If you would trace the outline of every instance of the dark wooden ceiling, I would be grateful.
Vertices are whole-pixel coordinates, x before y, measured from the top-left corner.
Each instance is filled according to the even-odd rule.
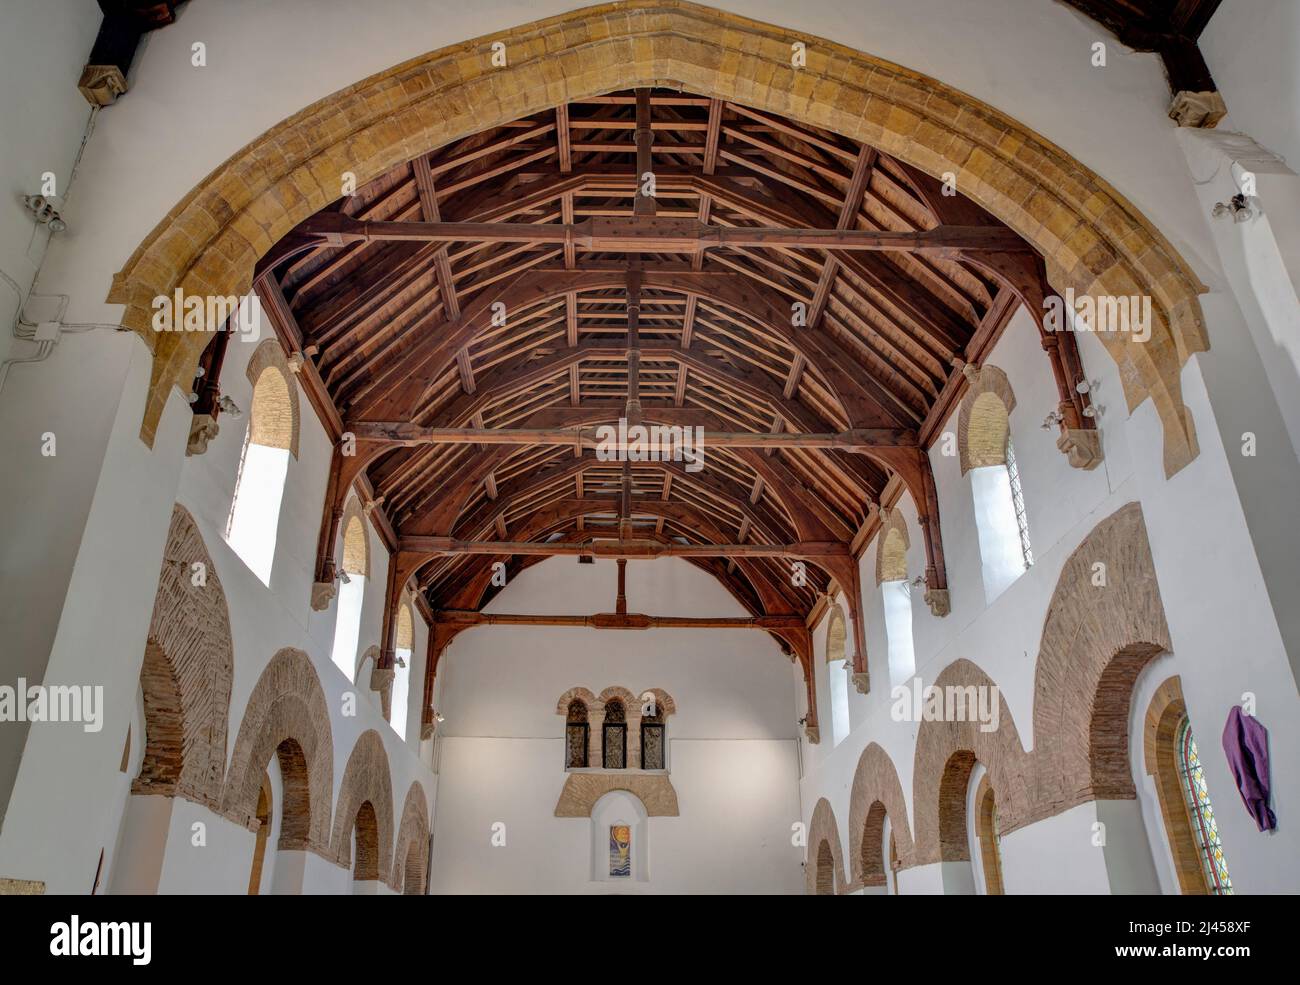
[[[969,261],[928,254],[725,246],[691,254],[642,253],[636,261],[641,287],[639,395],[647,422],[698,424],[720,431],[838,432],[850,427],[892,428],[925,441],[950,409],[961,360],[997,334],[1009,306],[996,281]],[[283,296],[272,303],[318,374],[337,418],[347,423],[402,422],[438,427],[554,427],[612,422],[622,415],[628,391],[628,256],[545,243],[371,241],[311,248],[264,271],[260,288]],[[963,198],[945,198],[936,181],[865,145],[736,104],[657,90],[650,97],[657,217],[683,217],[725,227],[770,226],[909,231],[939,226],[936,203],[947,202],[968,222],[997,223]],[[631,216],[635,194],[635,94],[626,91],[586,100],[483,131],[397,167],[325,210],[368,221],[574,223],[589,217]],[[376,498],[398,536],[442,534],[471,540],[577,540],[618,535],[622,467],[571,447],[434,444],[388,450],[365,470]],[[808,539],[852,542],[885,489],[891,472],[875,458],[833,449],[709,448],[704,471],[688,472],[678,462],[633,465],[631,523],[637,537],[679,543],[786,543]],[[788,561],[774,558],[690,559],[723,580],[752,613],[810,612],[829,585],[825,572],[810,568],[808,584],[793,586]],[[491,597],[490,555],[459,555],[433,559],[416,576],[433,609],[478,608]],[[471,340],[440,365],[431,348],[466,319],[477,325]],[[490,304],[505,297],[505,324],[492,323]],[[511,572],[541,558],[512,557]]]

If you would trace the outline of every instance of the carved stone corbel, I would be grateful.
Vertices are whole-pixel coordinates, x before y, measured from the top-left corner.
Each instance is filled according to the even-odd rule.
[[[192,417],[190,430],[187,441],[186,456],[200,455],[206,452],[209,442],[219,434],[219,426],[216,420],[209,414],[196,414]]]
[[[942,617],[950,614],[950,600],[949,589],[927,589],[924,595],[925,602],[934,616]]]
[[[311,599],[311,608],[315,611],[323,611],[328,608],[337,591],[336,584],[333,580],[326,582],[314,582],[312,586]]]
[[[856,672],[851,675],[852,682],[859,693],[864,695],[869,693],[870,689],[869,673],[865,671]]]
[[[1065,454],[1071,467],[1086,470],[1094,469],[1103,459],[1100,436],[1100,432],[1095,429],[1083,429],[1065,428],[1057,439],[1057,449]]]

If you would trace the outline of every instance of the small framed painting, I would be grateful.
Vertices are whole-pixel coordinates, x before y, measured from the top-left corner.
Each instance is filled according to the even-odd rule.
[[[629,825],[611,825],[609,839],[609,875],[616,878],[631,877],[630,849],[631,845],[631,829]]]

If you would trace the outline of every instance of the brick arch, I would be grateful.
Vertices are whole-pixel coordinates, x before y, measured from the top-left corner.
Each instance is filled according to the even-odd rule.
[[[271,338],[263,341],[256,347],[246,367],[246,373],[253,390],[253,398],[249,417],[250,441],[264,446],[288,449],[294,459],[298,457],[300,422],[300,412],[297,386],[283,351],[277,340]],[[264,382],[264,375],[267,371],[279,376]]]
[[[638,707],[643,703],[644,694],[653,694],[660,717],[666,720],[670,716],[676,714],[677,710],[674,698],[662,688],[655,687],[643,690],[638,698]]]
[[[429,833],[430,827],[426,793],[419,781],[413,781],[406,795],[399,824],[389,885],[406,895],[424,895],[426,891],[425,881],[429,847]]]
[[[625,708],[630,716],[635,708],[639,708],[640,703],[638,697],[628,688],[616,685],[605,688],[599,695],[597,700],[601,706],[616,698],[624,702]]]
[[[834,813],[828,800],[821,797],[814,808],[808,829],[807,848],[807,860],[805,866],[806,891],[808,895],[822,895],[842,892],[847,886],[843,861],[842,846]],[[825,848],[829,849],[831,862],[832,884],[829,888],[825,883]]]
[[[361,873],[356,878],[367,878],[366,873],[375,873],[371,879],[391,872],[393,852],[393,796],[389,765],[382,738],[374,729],[368,729],[359,736],[346,764],[335,807],[332,843],[332,855],[337,864],[352,870],[352,834],[367,803],[373,811],[376,827],[373,857],[358,858],[355,871]]]
[[[556,714],[567,715],[570,703],[575,699],[581,700],[586,706],[589,713],[597,699],[595,695],[587,688],[579,686],[571,688],[562,694],[556,703]]]
[[[1164,681],[1155,692],[1145,714],[1143,743],[1145,770],[1153,779],[1180,892],[1184,895],[1209,895],[1210,891],[1178,770],[1179,751],[1177,741],[1180,727],[1187,714],[1179,676],[1175,675]]]
[[[307,849],[328,857],[333,779],[332,735],[326,698],[310,659],[303,651],[286,647],[275,654],[259,678],[249,698],[235,742],[221,800],[222,814],[251,830],[256,830],[256,805],[262,777],[273,755],[278,756],[285,783],[284,826],[301,834],[281,841],[281,848]],[[290,789],[296,792],[291,804]]]
[[[985,103],[924,75],[805,33],[806,65],[795,69],[790,62],[790,31],[680,0],[630,0],[576,10],[418,56],[334,93],[277,124],[212,171],[147,236],[114,279],[107,301],[126,305],[121,325],[140,333],[155,355],[141,436],[151,446],[171,387],[188,388],[207,337],[198,333],[154,333],[152,299],[179,289],[197,295],[245,294],[250,288],[256,261],[303,220],[338,198],[344,171],[363,184],[420,152],[565,102],[638,86],[666,86],[736,101],[865,142],[936,177],[956,173],[963,193],[1023,235],[1043,255],[1053,287],[1080,295],[1150,295],[1153,300],[1152,334],[1146,345],[1115,332],[1098,335],[1119,366],[1129,410],[1150,397],[1163,424],[1165,472],[1171,475],[1197,455],[1194,427],[1181,395],[1180,370],[1193,353],[1209,348],[1198,296],[1205,288],[1165,237],[1105,180],[1046,139]],[[493,67],[490,48],[496,40],[508,45],[509,65]]]
[[[886,816],[890,823],[899,868],[911,867],[914,850],[905,796],[892,760],[881,746],[873,742],[866,747],[860,756],[851,786],[849,824],[850,873],[855,885],[886,885],[885,860],[883,856],[883,827]]]
[[[910,539],[905,519],[899,509],[882,508],[880,512],[880,525],[877,539],[876,572],[875,576],[877,586],[887,581],[906,580],[908,576],[906,555],[910,545]]]
[[[1009,415],[1016,405],[1016,399],[1006,374],[996,366],[986,364],[974,373],[959,409],[957,434],[960,466],[963,475],[973,468],[1006,463],[1006,444],[1009,431]]]
[[[141,768],[131,787],[133,793],[179,796],[214,809],[219,808],[225,766],[230,695],[233,677],[233,653],[228,608],[221,582],[192,515],[180,505],[175,505],[163,552],[163,559],[140,676],[145,718],[145,750]]]
[[[971,771],[976,761],[984,764],[998,793],[1000,826],[1004,834],[1033,820],[1033,760],[1024,748],[1006,702],[999,691],[998,729],[991,732],[982,731],[979,721],[922,721],[918,729],[913,776],[914,864],[921,865],[946,860],[962,860],[969,856],[965,822],[965,800]],[[961,658],[946,667],[933,682],[935,687],[995,687],[994,682],[973,662]],[[955,815],[960,810],[960,838]]]
[[[1034,732],[1038,818],[1096,799],[1133,799],[1136,795],[1129,753],[1128,723],[1133,687],[1139,673],[1155,656],[1172,648],[1140,504],[1128,503],[1096,525],[1065,562],[1047,611],[1035,672]],[[1001,819],[1001,788],[995,781]]]

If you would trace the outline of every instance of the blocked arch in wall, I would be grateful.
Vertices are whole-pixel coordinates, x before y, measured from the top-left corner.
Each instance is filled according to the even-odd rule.
[[[404,895],[424,895],[426,891],[430,827],[426,793],[419,781],[413,781],[406,795],[398,828],[390,880],[390,885]]]
[[[888,819],[900,869],[912,866],[914,849],[904,792],[892,760],[880,745],[874,742],[867,745],[860,756],[851,786],[849,820],[850,875],[854,886],[883,886],[887,884],[886,863],[883,845],[884,823]]]
[[[335,807],[331,854],[338,865],[357,871],[359,878],[392,878],[393,838],[393,800],[390,770],[382,738],[371,728],[359,736],[346,764]],[[363,847],[374,852],[374,858],[360,856],[353,860],[352,835],[360,814],[367,803],[373,812],[377,835],[374,845]],[[363,850],[362,838],[358,838],[358,852]]]
[[[122,325],[139,333],[155,355],[141,435],[151,445],[171,388],[188,389],[206,338],[196,333],[154,333],[152,299],[181,289],[194,296],[247,294],[257,260],[300,222],[337,199],[342,174],[350,171],[361,185],[419,153],[562,103],[638,86],[664,86],[731,100],[863,141],[938,178],[947,171],[960,175],[963,193],[1023,235],[1044,257],[1053,287],[1080,295],[1151,295],[1154,328],[1146,345],[1114,332],[1098,336],[1117,363],[1130,410],[1150,397],[1163,424],[1165,472],[1171,475],[1197,455],[1194,427],[1181,396],[1180,370],[1192,354],[1209,347],[1198,298],[1204,287],[1163,235],[1105,180],[1047,140],[983,102],[925,76],[847,47],[680,0],[630,0],[573,11],[421,55],[330,95],[273,127],[214,170],[153,229],[114,278],[108,301],[126,305]],[[792,35],[806,44],[806,64],[796,69],[789,62]],[[509,65],[492,65],[492,44],[509,45]]]
[[[808,895],[831,895],[843,892],[847,887],[843,858],[842,846],[834,813],[828,800],[821,797],[815,806],[808,826],[805,871],[806,891]]]
[[[880,512],[880,524],[876,539],[876,584],[907,579],[907,552],[910,547],[910,539],[905,520],[900,510],[896,508],[882,508]]]
[[[132,793],[178,796],[215,809],[219,808],[225,764],[230,695],[233,677],[233,656],[228,608],[221,582],[192,515],[178,504],[172,512],[140,676],[145,722],[145,749],[140,771],[132,785]]]
[[[329,856],[333,758],[332,735],[326,698],[309,657],[303,651],[286,647],[275,654],[259,678],[249,698],[235,743],[221,801],[222,814],[252,831],[257,829],[256,808],[263,774],[273,756],[278,756],[285,785],[280,848],[311,850],[323,856]]]

